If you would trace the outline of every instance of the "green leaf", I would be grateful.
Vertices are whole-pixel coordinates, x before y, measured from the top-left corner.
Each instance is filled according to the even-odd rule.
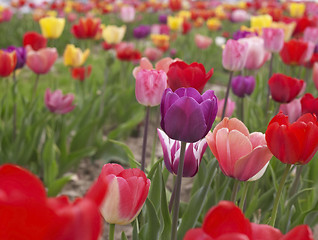
[[[166,189],[167,188],[163,187],[161,189],[161,215],[160,222],[163,228],[160,237],[160,239],[169,239],[169,238],[171,234],[171,220],[168,208],[167,198],[166,193]],[[165,186],[165,182],[162,175],[162,186]]]
[[[147,220],[148,220],[146,224],[142,226],[139,235],[143,240],[154,240],[159,239],[160,226],[160,222],[156,212],[156,210],[152,202],[147,198],[145,203],[146,203]]]
[[[121,236],[121,240],[128,240],[125,234],[125,232],[122,232]]]
[[[150,178],[148,173],[148,177],[151,181],[151,185],[149,191],[148,198],[154,205],[156,209],[157,212],[160,206],[161,196],[160,198],[162,186],[162,175],[161,164],[154,164],[154,167],[151,169],[155,169],[155,171],[154,175]]]
[[[138,221],[136,218],[133,224],[133,230],[132,239],[135,240],[139,240],[138,230],[137,225],[137,221]]]
[[[66,176],[62,177],[54,181],[48,188],[48,193],[47,193],[49,197],[53,197],[57,195],[65,185],[67,183],[68,183],[71,178],[71,176]]]
[[[84,127],[83,127],[78,130],[71,143],[71,148],[70,146],[71,152],[78,150],[79,150],[88,146],[91,139],[96,126],[97,120],[95,120],[91,122]]]

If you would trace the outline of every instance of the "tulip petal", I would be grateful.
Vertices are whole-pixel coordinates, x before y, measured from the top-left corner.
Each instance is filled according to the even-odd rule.
[[[217,152],[215,137],[213,133],[212,132],[208,132],[208,133],[205,138],[207,141],[209,147],[216,159],[219,159],[218,150]]]
[[[279,240],[314,240],[314,238],[311,229],[306,225],[299,225],[290,231],[283,237]]]
[[[268,225],[263,224],[259,224],[251,223],[253,239],[264,240],[280,240],[283,235],[280,231],[280,230]]]
[[[212,238],[208,235],[200,228],[195,228],[197,229],[191,229],[188,231],[187,232],[183,239],[184,240],[213,240],[213,238]]]
[[[264,134],[260,132],[254,132],[249,135],[250,143],[251,141],[252,145],[253,149],[257,147],[258,146],[267,145],[266,142],[265,138],[265,134]]]
[[[162,147],[164,160],[165,165],[167,169],[170,173],[173,173],[173,171],[171,167],[173,163],[172,160],[171,152],[170,147],[170,141],[176,141],[169,138],[165,133],[165,132],[159,129],[157,129],[158,136]]]

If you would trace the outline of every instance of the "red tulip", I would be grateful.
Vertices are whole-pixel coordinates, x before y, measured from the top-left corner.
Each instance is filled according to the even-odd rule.
[[[309,113],[302,116],[295,122],[291,124],[287,116],[280,112],[270,122],[268,126],[265,135],[266,141],[268,147],[275,157],[279,159],[282,162],[288,164],[307,164],[314,156],[318,149],[318,126],[317,117]]]
[[[292,39],[289,42],[285,42],[283,47],[281,51],[280,52],[280,56],[282,60],[285,64],[292,65],[301,65],[304,61],[305,58],[307,54],[308,42],[304,42],[306,41]]]
[[[55,62],[58,56],[58,54],[56,48],[45,48],[37,51],[32,51],[32,50],[27,53],[27,64],[28,66],[34,73],[39,74],[46,74],[50,70],[52,66]]]
[[[32,49],[36,51],[42,48],[46,48],[47,44],[47,40],[40,34],[36,32],[28,32],[24,34],[23,41],[23,45],[25,48],[28,44],[29,45],[33,48]]]
[[[318,98],[314,98],[312,94],[308,93],[304,95],[301,100],[301,104],[302,114],[309,113],[316,114],[314,115],[318,116]]]
[[[73,35],[77,38],[81,39],[90,38],[94,38],[98,32],[98,31],[100,27],[100,19],[98,18],[86,17],[88,18],[80,18],[79,23],[76,25],[75,23],[72,27],[71,31]]]
[[[82,82],[87,78],[89,77],[91,73],[92,67],[90,64],[89,66],[85,67],[86,66],[73,68],[71,69],[72,77],[73,79],[78,80]]]
[[[141,54],[135,47],[133,43],[121,42],[116,47],[117,58],[123,61],[138,61],[140,58],[141,60]]]
[[[188,21],[184,20],[182,24],[182,34],[184,34],[184,35],[188,33],[188,31],[189,33],[192,27],[191,23]]]
[[[5,239],[9,240],[13,239],[34,240],[52,240],[56,239],[65,240],[75,240],[79,239],[92,240],[98,239],[101,231],[101,218],[98,211],[99,203],[94,200],[93,195],[97,196],[106,194],[107,188],[107,184],[102,188],[98,188],[94,185],[89,196],[77,200],[71,204],[66,197],[51,198],[47,198],[44,186],[38,178],[26,170],[14,165],[7,164],[0,167],[0,239]]]
[[[17,56],[15,51],[11,52],[7,52],[2,50],[0,50],[0,76],[2,77],[6,77],[10,75],[14,70],[16,66],[17,62]]]
[[[182,6],[182,4],[181,0],[169,0],[169,6],[172,11],[177,11],[181,10]]]
[[[274,100],[281,103],[288,103],[292,101],[301,91],[303,87],[305,81],[294,78],[293,78],[280,73],[275,73],[269,80],[268,82],[273,100]]]
[[[189,87],[196,88],[201,94],[205,85],[212,76],[213,74],[213,67],[207,74],[203,65],[203,64],[195,62],[189,65],[186,63],[182,61],[177,61],[169,65],[169,70],[167,74],[168,78],[168,82],[169,88],[170,88],[174,91],[178,89],[178,88],[185,87],[185,88]]]

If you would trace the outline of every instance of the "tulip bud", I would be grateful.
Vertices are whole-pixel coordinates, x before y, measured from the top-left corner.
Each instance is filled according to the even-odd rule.
[[[243,98],[246,95],[251,95],[255,87],[255,78],[252,76],[237,76],[232,78],[232,82],[231,85],[233,93],[239,97]]]

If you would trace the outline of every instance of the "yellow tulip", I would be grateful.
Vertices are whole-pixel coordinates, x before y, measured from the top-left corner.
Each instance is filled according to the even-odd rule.
[[[154,45],[159,48],[165,51],[165,50],[169,48],[170,42],[169,44],[170,38],[168,35],[162,34],[151,34],[151,36],[150,37]]]
[[[222,19],[226,18],[227,16],[226,12],[225,11],[223,6],[221,5],[220,5],[216,7],[215,10],[215,14],[217,18]]]
[[[171,30],[172,30],[176,31],[181,29],[182,27],[183,22],[183,18],[182,17],[178,17],[168,16],[167,23],[167,24]]]
[[[56,17],[57,16],[57,12],[52,10],[49,11],[48,12],[47,10],[46,15],[52,17]]]
[[[305,11],[306,7],[304,3],[298,3],[294,2],[289,4],[289,12],[291,16],[291,17],[300,18],[303,16]]]
[[[289,41],[291,39],[292,33],[293,33],[296,26],[296,23],[294,22],[290,22],[292,23],[287,24],[283,22],[273,22],[271,25],[272,28],[282,28],[284,31],[284,41]]]
[[[123,40],[126,30],[126,26],[124,25],[120,27],[119,27],[112,25],[108,25],[103,29],[102,36],[105,41],[110,44],[115,44],[119,43]]]
[[[221,21],[217,18],[209,18],[206,23],[208,28],[213,31],[214,30],[219,30],[222,26],[222,25]]]
[[[82,65],[83,65],[90,53],[90,51],[91,50],[87,49],[83,52],[82,51],[80,48],[76,48],[73,44],[68,44],[65,49],[63,57],[64,57],[64,64],[65,66],[78,67]]]
[[[190,11],[182,10],[183,11],[179,11],[178,16],[184,19],[190,19],[191,17],[191,12]]]
[[[64,29],[65,24],[65,20],[64,18],[46,17],[39,20],[40,25],[42,34],[45,38],[54,39],[55,39],[60,37]]]
[[[263,28],[269,27],[273,21],[272,22],[272,17],[270,15],[266,14],[267,15],[252,16],[251,19],[251,27],[252,29],[256,29],[261,30]]]

